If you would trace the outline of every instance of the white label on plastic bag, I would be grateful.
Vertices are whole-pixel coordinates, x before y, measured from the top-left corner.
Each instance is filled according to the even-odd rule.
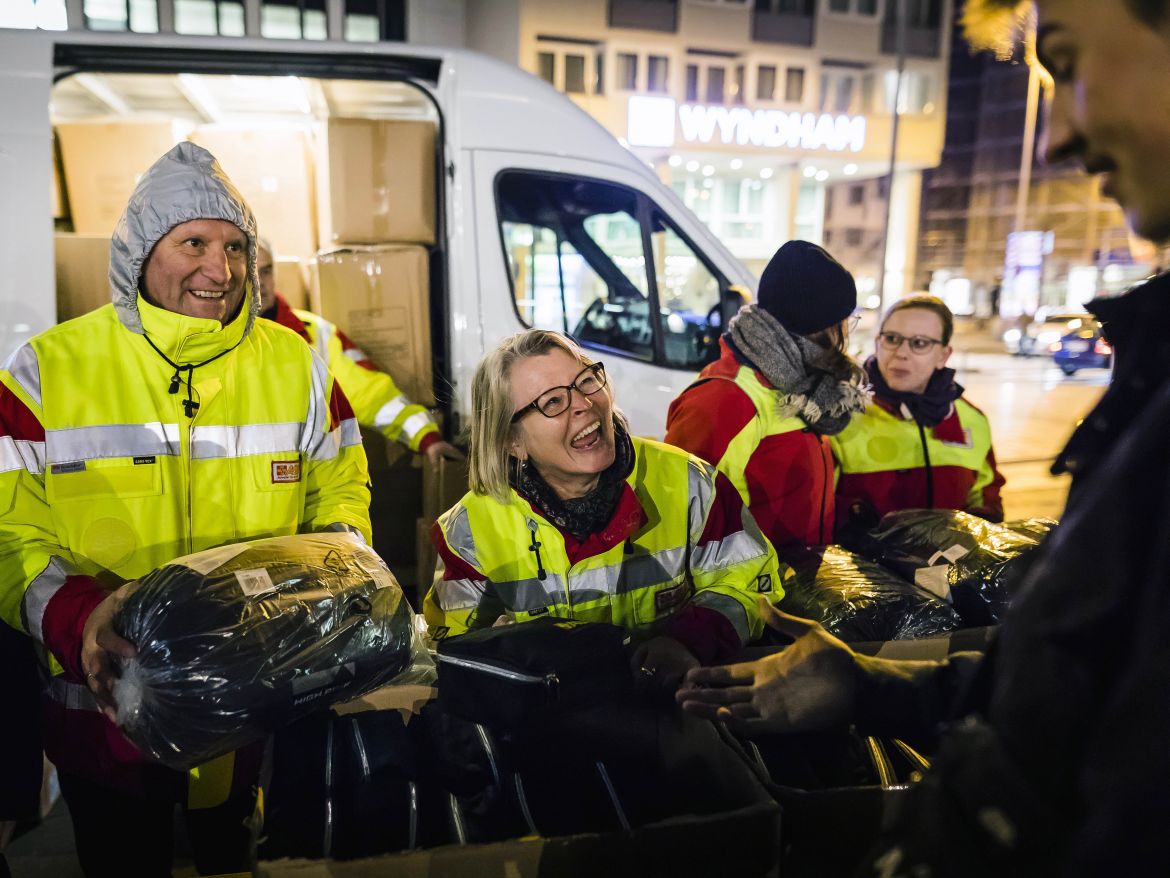
[[[951,599],[950,588],[948,577],[949,565],[938,565],[916,569],[915,574],[915,584],[931,592],[941,598],[948,601]]]
[[[959,544],[954,544],[942,552],[942,556],[950,562],[955,562],[969,553],[969,549]]]
[[[249,543],[237,543],[206,550],[176,559],[171,563],[184,566],[202,575],[206,575],[212,571],[220,567],[249,548]]]
[[[358,565],[370,578],[373,582],[376,588],[380,589],[392,586],[396,584],[391,573],[375,561],[365,558],[359,554],[354,557]]]
[[[249,597],[274,590],[275,587],[266,569],[260,568],[237,570],[235,576],[244,594]]]

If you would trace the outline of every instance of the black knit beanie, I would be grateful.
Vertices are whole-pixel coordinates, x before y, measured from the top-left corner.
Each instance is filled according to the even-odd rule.
[[[852,275],[823,248],[807,241],[793,240],[783,245],[770,260],[760,278],[757,303],[779,321],[784,328],[797,335],[808,335],[840,323],[855,310],[857,301],[856,286]]]

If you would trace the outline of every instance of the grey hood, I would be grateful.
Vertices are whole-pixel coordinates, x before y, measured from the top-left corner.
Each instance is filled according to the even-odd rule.
[[[197,219],[217,219],[231,222],[243,231],[248,239],[246,304],[249,312],[247,333],[261,306],[257,271],[257,229],[255,219],[248,205],[210,152],[192,142],[181,142],[159,159],[140,179],[115,229],[111,244],[109,275],[113,303],[121,321],[128,330],[141,334],[143,330],[138,304],[139,285],[144,263],[157,242],[178,224]]]

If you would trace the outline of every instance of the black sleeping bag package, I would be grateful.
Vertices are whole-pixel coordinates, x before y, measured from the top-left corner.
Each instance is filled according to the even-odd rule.
[[[403,592],[379,557],[353,534],[339,533],[279,537],[220,547],[175,560],[143,577],[132,589],[114,621],[115,629],[138,648],[138,657],[124,662],[113,694],[118,704],[118,725],[139,748],[170,767],[184,770],[240,747],[313,710],[394,682],[426,682],[434,671]]]
[[[934,594],[907,581],[876,563],[836,545],[829,545],[788,557],[796,575],[785,583],[786,595],[778,606],[787,613],[817,621],[831,633],[848,642],[903,640],[941,634],[961,627],[961,620],[949,604]]]
[[[1045,519],[1032,519],[1006,524],[996,524],[964,512],[949,510],[902,510],[888,513],[866,537],[866,553],[903,577],[949,599],[962,618],[965,626],[984,626],[998,623],[1006,612],[1012,597],[1040,542],[1055,523]]]

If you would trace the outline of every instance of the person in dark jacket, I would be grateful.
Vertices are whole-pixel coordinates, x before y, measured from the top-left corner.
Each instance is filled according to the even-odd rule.
[[[897,735],[937,746],[933,770],[909,793],[863,875],[1170,875],[1170,821],[1170,616],[1170,453],[1170,276],[1161,275],[1118,298],[1091,303],[1117,353],[1113,381],[1099,404],[1077,429],[1053,469],[1074,475],[1064,520],[1044,545],[987,656],[957,655],[944,662],[900,662],[861,657],[813,624],[772,612],[771,624],[795,638],[791,646],[758,662],[692,671],[680,695],[684,708],[749,728],[797,732],[855,723],[862,732]],[[1054,79],[1046,155],[1049,162],[1075,157],[1091,172],[1104,172],[1104,191],[1118,199],[1136,233],[1159,242],[1170,238],[1170,3],[1150,0],[1038,0],[1037,55]],[[968,21],[995,5],[1011,17],[1019,3],[968,3]]]
[[[828,437],[841,431],[865,405],[861,370],[845,353],[849,320],[856,306],[856,286],[849,272],[820,247],[805,241],[789,241],[776,252],[762,274],[756,303],[741,308],[720,340],[721,358],[701,371],[699,379],[673,401],[668,411],[666,441],[710,462],[730,480],[777,551],[831,542],[835,515],[833,459]]]

